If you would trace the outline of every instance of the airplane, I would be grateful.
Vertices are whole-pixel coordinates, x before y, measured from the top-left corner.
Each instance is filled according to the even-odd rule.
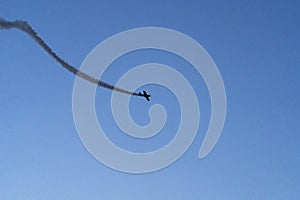
[[[151,95],[147,94],[147,92],[143,90],[143,95],[140,91],[139,93],[139,96],[141,96],[145,97],[147,101],[151,101],[150,100]]]

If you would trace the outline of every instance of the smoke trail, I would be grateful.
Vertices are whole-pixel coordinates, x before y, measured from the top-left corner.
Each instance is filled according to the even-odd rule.
[[[77,76],[78,76],[88,81],[97,85],[98,86],[102,87],[119,92],[135,96],[143,96],[144,98],[144,95],[140,93],[131,92],[114,86],[99,80],[83,72],[82,72],[71,65],[69,64],[57,55],[45,42],[40,38],[35,30],[25,21],[18,20],[12,21],[8,21],[2,18],[0,18],[0,29],[8,29],[15,28],[20,30],[26,33],[31,37],[53,58],[66,69]]]

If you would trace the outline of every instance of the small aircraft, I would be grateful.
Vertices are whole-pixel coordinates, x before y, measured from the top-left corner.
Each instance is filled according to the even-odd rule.
[[[143,90],[143,95],[140,91],[139,93],[139,96],[141,96],[145,97],[147,101],[151,101],[150,100],[151,95],[147,94],[147,92]]]

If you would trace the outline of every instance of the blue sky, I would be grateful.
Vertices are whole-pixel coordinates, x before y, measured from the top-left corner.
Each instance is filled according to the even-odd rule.
[[[197,159],[198,151],[209,123],[210,113],[209,95],[201,78],[182,60],[165,52],[151,51],[134,52],[120,58],[108,69],[103,78],[106,82],[115,83],[122,74],[135,65],[154,61],[170,65],[179,70],[182,65],[186,66],[181,72],[189,77],[200,101],[201,119],[199,131],[192,145],[180,159],[170,166],[162,170],[151,173],[138,175],[119,172],[105,166],[92,157],[85,149],[78,136],[72,114],[72,92],[75,77],[62,68],[25,34],[16,30],[0,31],[0,81],[0,199],[177,199],[300,199],[300,156],[299,149],[300,95],[299,91],[300,79],[300,41],[299,37],[300,3],[295,1],[163,1],[149,1],[145,2],[129,1],[84,1],[76,3],[69,1],[45,3],[38,1],[12,1],[0,2],[0,16],[7,19],[23,19],[29,21],[39,34],[57,53],[74,66],[79,67],[87,55],[98,43],[115,34],[133,28],[149,26],[165,27],[179,31],[193,38],[205,48],[215,61],[223,77],[227,95],[227,117],[221,138],[209,156],[202,160]],[[153,97],[153,102],[148,103],[142,99],[132,99],[130,106],[133,117],[139,124],[146,124],[149,120],[145,113],[151,104],[158,103],[165,105],[170,117],[162,133],[148,141],[140,142],[119,133],[108,108],[111,92],[98,88],[96,96],[96,107],[98,117],[105,128],[112,133],[109,137],[117,144],[132,151],[143,151],[154,149],[166,143],[172,137],[173,129],[178,127],[179,113],[175,97],[166,89],[153,85],[146,85]]]

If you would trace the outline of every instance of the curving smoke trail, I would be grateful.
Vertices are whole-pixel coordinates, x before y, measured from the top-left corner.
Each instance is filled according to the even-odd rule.
[[[140,93],[131,92],[114,86],[99,80],[83,72],[82,72],[71,65],[69,64],[57,55],[45,42],[39,37],[37,33],[26,21],[18,20],[12,21],[8,21],[2,18],[0,18],[0,29],[8,29],[15,28],[20,30],[26,33],[31,37],[52,57],[60,64],[66,69],[76,75],[88,81],[97,85],[98,86],[102,87],[119,92],[135,96],[140,96],[144,97],[144,95]]]

